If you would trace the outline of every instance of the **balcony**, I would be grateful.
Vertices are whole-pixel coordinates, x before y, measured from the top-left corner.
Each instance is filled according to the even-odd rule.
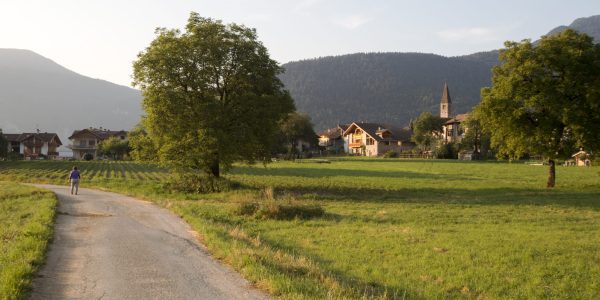
[[[350,143],[349,146],[351,148],[360,148],[363,144],[360,142],[353,142],[355,143]]]
[[[96,149],[96,145],[78,144],[74,145],[68,145],[67,148],[69,148],[73,150],[94,150]]]
[[[55,151],[49,151],[47,155],[50,156],[59,156],[59,153]]]

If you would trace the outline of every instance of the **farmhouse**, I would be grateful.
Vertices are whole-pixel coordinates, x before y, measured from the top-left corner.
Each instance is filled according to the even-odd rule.
[[[388,151],[392,151],[399,153],[411,150],[414,146],[410,139],[412,133],[409,129],[399,128],[377,123],[354,122],[344,131],[343,136],[347,138],[349,142],[349,154],[368,156],[378,156],[382,155]]]
[[[107,129],[90,127],[89,129],[77,130],[68,138],[71,140],[71,145],[67,146],[73,151],[73,157],[76,159],[95,159],[98,155],[97,147],[100,142],[109,138],[114,137],[123,140],[127,140],[127,136],[128,132],[123,130],[117,131],[112,131]]]
[[[42,133],[38,130],[34,133],[8,134],[2,134],[7,139],[8,143],[9,152],[12,152],[22,154],[25,159],[37,159],[41,158],[56,159],[59,154],[57,148],[63,144],[56,133],[48,133],[46,132]]]

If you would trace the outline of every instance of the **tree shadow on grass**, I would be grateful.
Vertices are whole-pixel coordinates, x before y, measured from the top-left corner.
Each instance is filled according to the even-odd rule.
[[[440,174],[405,171],[391,170],[387,171],[367,170],[349,169],[327,168],[294,168],[290,167],[274,168],[263,168],[243,166],[239,166],[231,170],[230,174],[238,175],[261,176],[274,176],[291,177],[314,178],[323,178],[339,176],[351,177],[388,178],[421,179],[453,181],[478,180],[483,180],[475,176],[469,176],[457,174],[450,176],[446,174]]]
[[[290,194],[299,199],[329,202],[334,202],[381,203],[447,204],[454,205],[481,205],[485,206],[506,205],[552,205],[564,207],[581,208],[600,210],[600,186],[581,191],[557,188],[553,189],[513,188],[507,187],[466,189],[468,188],[433,188],[429,187],[409,188],[400,188],[392,190],[374,188],[322,186],[323,187],[298,187],[294,188],[276,187],[276,192]],[[250,190],[259,188],[241,183],[241,187]]]

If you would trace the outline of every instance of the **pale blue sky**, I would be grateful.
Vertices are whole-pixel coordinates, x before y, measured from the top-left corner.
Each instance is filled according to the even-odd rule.
[[[153,38],[155,27],[182,28],[191,10],[204,16],[243,24],[257,29],[260,38],[270,51],[272,57],[281,63],[302,59],[359,52],[423,52],[453,56],[500,48],[505,40],[519,40],[538,37],[559,25],[567,25],[577,18],[600,14],[600,0],[545,1],[540,0],[502,1],[468,0],[428,1],[385,1],[381,0],[359,1],[325,0],[223,0],[219,1],[197,0],[39,0],[0,0],[0,48],[15,48],[30,49],[51,59],[78,73],[126,85],[130,85],[131,65],[137,53],[145,48]]]

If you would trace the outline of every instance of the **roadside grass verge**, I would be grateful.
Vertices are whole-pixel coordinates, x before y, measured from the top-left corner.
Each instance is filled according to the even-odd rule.
[[[17,184],[12,182],[0,182],[0,299],[24,299],[36,271],[43,261],[45,253],[53,232],[54,209],[57,203],[55,195],[51,192],[36,188]]]
[[[280,162],[267,166],[236,166],[227,177],[244,188],[230,192],[201,195],[168,192],[162,188],[165,171],[150,165],[108,162],[77,163],[85,174],[97,168],[125,166],[125,178],[83,177],[83,186],[106,189],[151,200],[172,210],[184,218],[195,230],[213,255],[231,265],[259,287],[282,299],[541,299],[600,299],[600,249],[600,168],[557,167],[557,188],[550,190],[544,188],[548,167],[520,164],[391,159],[339,159],[327,164]],[[71,162],[19,162],[0,165],[0,180],[24,179],[63,184]],[[324,213],[303,217],[297,214],[290,217],[266,217],[258,210],[290,203],[304,207],[320,207]]]

